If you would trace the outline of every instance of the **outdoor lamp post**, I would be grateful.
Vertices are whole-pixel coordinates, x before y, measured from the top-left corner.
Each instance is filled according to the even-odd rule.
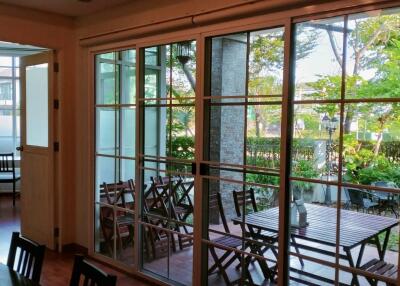
[[[335,131],[336,131],[338,123],[338,119],[334,116],[330,118],[326,113],[322,119],[322,127],[325,128],[325,129],[328,134],[328,140],[326,143],[326,162],[327,180],[329,183],[331,173],[331,160],[330,156],[332,151],[333,145],[332,136]],[[328,184],[326,188],[325,199],[325,204],[329,205],[330,204],[332,203],[331,196],[331,189],[329,184]]]

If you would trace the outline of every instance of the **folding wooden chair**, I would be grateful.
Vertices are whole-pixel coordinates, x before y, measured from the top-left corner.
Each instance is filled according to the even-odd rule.
[[[255,197],[255,193],[253,187],[248,190],[242,191],[233,190],[233,196],[235,208],[236,213],[238,217],[242,217],[242,211],[244,210],[252,212],[258,212],[258,209]],[[252,234],[255,238],[267,243],[268,244],[272,245],[278,242],[278,237],[277,233],[272,232],[263,230],[253,230]],[[262,249],[263,254],[270,249],[276,258],[278,258],[278,253],[274,247],[267,246]],[[299,255],[299,249],[296,244],[295,238],[291,236],[292,243],[294,246],[295,250]],[[300,264],[304,267],[304,262],[302,258],[299,258]],[[243,228],[244,233],[249,231]]]
[[[222,276],[227,286],[235,283],[230,280],[225,270],[236,260],[241,264],[242,260],[241,256],[237,252],[223,248],[224,247],[234,249],[243,249],[243,242],[241,239],[227,235],[221,235],[223,236],[214,239],[210,239],[211,243],[222,246],[221,247],[217,247],[211,244],[209,245],[209,249],[215,263],[208,269],[208,275],[212,275],[217,268],[218,271]],[[222,221],[223,226],[226,233],[230,234],[229,226],[228,226],[223,207],[222,202],[221,193],[209,194],[209,209],[217,210]],[[218,256],[216,248],[225,252],[220,256]],[[251,281],[251,276],[248,272],[248,276]],[[233,256],[228,260],[227,260],[232,254]]]

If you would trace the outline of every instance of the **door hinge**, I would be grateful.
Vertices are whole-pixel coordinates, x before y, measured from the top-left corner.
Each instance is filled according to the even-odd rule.
[[[54,72],[59,72],[59,63],[58,62],[54,62],[54,67],[53,65]]]
[[[54,99],[54,109],[57,109],[58,111],[59,107],[59,100],[58,99]]]
[[[59,237],[59,229],[60,228],[56,227],[54,229],[54,237],[57,238]]]
[[[57,152],[58,152],[60,147],[59,146],[59,142],[54,142],[54,151]]]

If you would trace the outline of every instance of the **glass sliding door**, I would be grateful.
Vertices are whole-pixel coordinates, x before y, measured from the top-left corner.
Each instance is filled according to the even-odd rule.
[[[192,285],[193,261],[193,246],[194,178],[192,174],[192,164],[195,158],[195,115],[196,41],[187,41],[171,44],[144,48],[141,55],[144,63],[142,67],[143,84],[141,88],[140,107],[141,148],[139,154],[141,164],[140,169],[142,182],[140,193],[142,206],[140,223],[141,239],[141,268],[144,272],[169,282],[185,285]]]
[[[132,266],[135,260],[134,253],[135,186],[135,148],[136,78],[135,69],[136,53],[135,49],[96,55],[96,91],[95,114],[96,129],[95,144],[96,171],[95,176],[95,238],[95,252],[116,260],[128,266]]]
[[[282,101],[284,28],[278,28],[220,36],[207,39],[209,48],[208,86],[204,99],[205,110],[204,153],[202,172],[205,199],[204,218],[207,230],[203,239],[203,246],[207,251],[207,264],[208,273],[203,273],[209,285],[228,285],[232,283],[258,285],[277,280],[277,274],[279,215],[278,201],[280,178],[281,125]]]
[[[398,213],[399,209],[399,175],[400,167],[395,150],[399,140],[398,107],[400,102],[399,83],[400,76],[399,63],[400,48],[399,41],[400,13],[398,9],[389,9],[302,22],[295,25],[295,79],[293,83],[293,108],[291,180],[292,206],[300,200],[306,204],[308,223],[303,232],[299,229],[292,231],[297,240],[291,243],[290,275],[292,283],[306,283],[360,285],[381,285],[385,281],[396,285],[399,245]],[[295,245],[304,259],[304,267],[298,263],[299,254],[293,251]],[[296,212],[292,217],[291,225],[296,225],[299,214],[295,208],[290,208]]]
[[[204,45],[192,40],[143,47],[139,51],[140,67],[136,66],[136,50],[117,51],[96,55],[95,133],[94,252],[113,260],[118,265],[173,285],[277,285],[278,279],[292,285],[392,285],[399,284],[397,273],[399,261],[400,162],[400,10],[392,8],[353,14],[343,11],[332,14],[292,19],[290,30],[289,24],[227,34],[213,32],[204,38]],[[201,214],[201,230],[194,229],[195,213]],[[195,56],[204,52],[204,63],[198,63]],[[202,261],[193,261],[198,254]],[[201,269],[201,275],[192,275]],[[193,282],[193,276],[202,280]],[[200,69],[204,74],[196,77]],[[136,84],[140,93],[136,97]]]

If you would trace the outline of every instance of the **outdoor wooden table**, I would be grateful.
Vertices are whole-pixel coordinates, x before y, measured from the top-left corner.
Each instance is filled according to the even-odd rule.
[[[397,219],[362,213],[341,209],[340,214],[341,218],[340,223],[340,236],[339,245],[342,249],[344,253],[339,254],[340,258],[348,261],[350,267],[359,268],[362,261],[362,257],[367,243],[372,243],[376,245],[380,260],[384,259],[385,254],[391,229],[400,223]],[[325,249],[317,244],[336,247],[336,229],[337,209],[328,207],[311,204],[305,204],[307,211],[307,216],[308,226],[301,228],[291,228],[291,236],[298,238],[305,241],[315,242],[316,244],[309,245],[297,243],[299,248],[315,252],[321,254],[335,257],[335,252]],[[279,208],[272,208],[267,210],[245,215],[244,222],[252,234],[260,230],[266,230],[278,233],[279,229]],[[295,269],[290,270],[330,283],[334,282],[332,280],[299,270]],[[359,285],[357,275],[353,274],[352,284]],[[354,260],[352,252],[357,246],[361,246]],[[233,219],[234,223],[243,224],[241,216]],[[384,232],[384,241],[381,243],[378,236]]]
[[[0,263],[0,285],[3,286],[38,286],[40,285],[24,277],[5,265]]]

